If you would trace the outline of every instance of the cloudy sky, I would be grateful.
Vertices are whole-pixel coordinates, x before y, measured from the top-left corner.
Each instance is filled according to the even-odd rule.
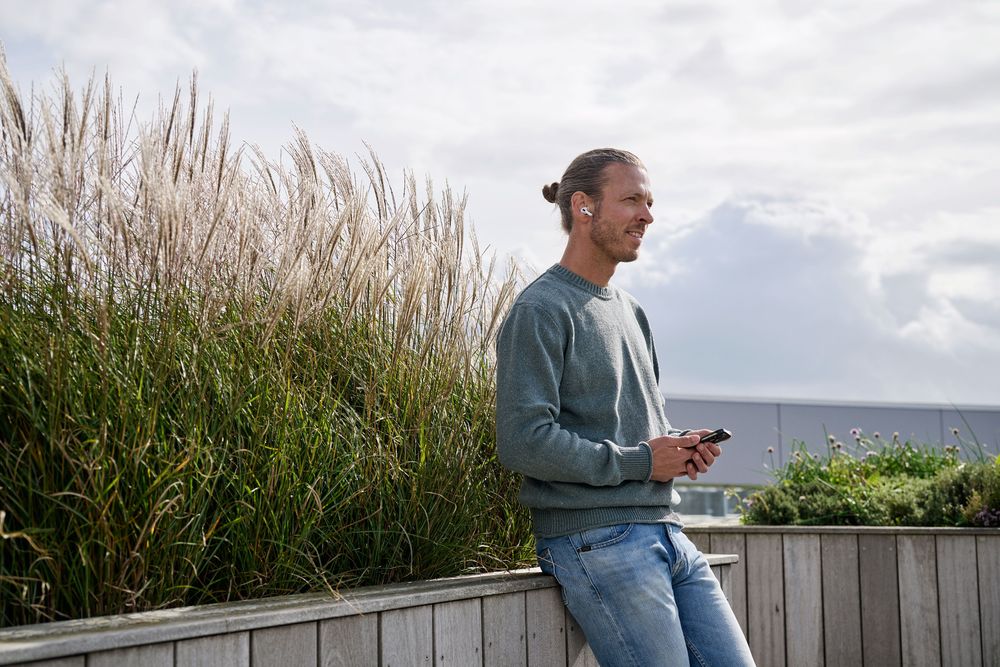
[[[482,243],[539,271],[559,259],[563,242],[556,211],[540,197],[541,184],[556,180],[576,153],[608,144],[631,149],[646,161],[657,201],[641,260],[620,269],[615,280],[643,301],[655,329],[667,395],[689,395],[1000,405],[1000,4],[997,0],[913,1],[599,2],[382,1],[354,2],[307,0],[283,5],[252,0],[35,0],[0,3],[0,36],[12,74],[21,89],[50,86],[60,65],[81,85],[92,72],[105,73],[146,113],[194,71],[218,108],[230,110],[234,140],[256,143],[275,158],[297,125],[322,147],[353,157],[371,144],[394,174],[410,168],[469,195],[468,214]]]

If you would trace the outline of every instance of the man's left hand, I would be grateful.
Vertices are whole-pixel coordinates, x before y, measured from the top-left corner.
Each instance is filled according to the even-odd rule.
[[[698,474],[706,473],[708,469],[723,452],[717,443],[699,443],[690,448],[692,453],[691,459],[685,464],[687,476],[693,481],[697,479]],[[711,433],[713,429],[692,429],[688,434],[695,434],[701,437]]]

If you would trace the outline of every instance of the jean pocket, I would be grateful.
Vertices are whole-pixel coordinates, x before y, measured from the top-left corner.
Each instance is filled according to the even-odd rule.
[[[633,528],[635,524],[627,523],[590,529],[583,531],[576,536],[575,546],[578,553],[594,551],[612,546],[626,539]]]

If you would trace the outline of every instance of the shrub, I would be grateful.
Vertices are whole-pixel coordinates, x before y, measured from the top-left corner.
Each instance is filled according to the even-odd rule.
[[[394,190],[375,155],[359,162],[359,171],[300,137],[287,148],[288,166],[273,163],[255,149],[233,149],[225,120],[214,134],[211,104],[199,115],[195,82],[186,108],[179,97],[151,123],[137,124],[114,101],[111,85],[89,85],[78,99],[65,81],[55,100],[39,95],[23,102],[0,59],[0,534],[0,626],[512,567],[531,560],[529,519],[515,504],[517,480],[498,465],[494,452],[492,340],[516,286],[514,273],[500,274],[465,230],[462,201],[447,191],[422,198],[412,175]]]
[[[973,490],[968,501],[963,509],[963,515],[966,521],[972,525],[986,527],[1000,527],[1000,456],[992,464],[981,468],[976,476]]]
[[[745,524],[964,526],[987,526],[1000,524],[1000,459],[990,459],[980,450],[981,456],[970,462],[961,461],[958,447],[939,448],[900,441],[895,436],[891,442],[868,439],[856,431],[854,445],[849,447],[831,438],[827,455],[811,454],[803,443],[797,443],[787,463],[774,470],[775,482],[749,495],[740,508],[741,521]]]

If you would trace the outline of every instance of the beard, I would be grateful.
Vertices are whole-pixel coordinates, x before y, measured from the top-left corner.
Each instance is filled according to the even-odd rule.
[[[623,229],[602,218],[598,209],[594,214],[594,218],[590,228],[590,239],[593,244],[610,259],[617,263],[635,261],[638,257],[638,248],[633,247]]]

